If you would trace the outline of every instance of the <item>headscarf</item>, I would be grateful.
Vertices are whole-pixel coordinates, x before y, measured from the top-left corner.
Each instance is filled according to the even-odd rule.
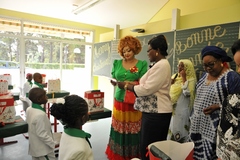
[[[195,71],[193,65],[191,61],[187,59],[182,59],[181,61],[180,59],[178,64],[180,64],[182,62],[184,64],[184,68],[186,73],[186,77],[189,84],[188,83],[188,88],[190,92],[190,100],[189,107],[192,108],[195,96],[195,92],[196,76]],[[183,86],[182,78],[181,76],[177,76],[175,75],[180,73],[177,73],[172,76],[172,79],[175,78],[175,83],[171,85],[170,92],[171,100],[173,105],[177,103],[178,99],[180,96],[182,92],[182,84]],[[190,83],[194,84],[195,85],[190,85]]]
[[[218,59],[221,59],[223,63],[224,62],[231,62],[232,60],[232,58],[228,56],[227,55],[226,51],[219,47],[215,46],[207,46],[203,48],[201,52],[202,58],[203,59],[206,55],[210,55]]]

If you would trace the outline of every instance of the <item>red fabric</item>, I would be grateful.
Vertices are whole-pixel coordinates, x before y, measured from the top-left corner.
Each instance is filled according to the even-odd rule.
[[[114,108],[115,106],[116,110],[119,110],[123,112],[128,111],[137,111],[133,108],[133,104],[129,104],[121,102],[114,100]]]
[[[109,160],[131,160],[133,158],[135,157],[133,157],[125,158],[127,157],[124,158],[117,154],[113,153],[108,144],[106,151],[104,152],[106,153]]]

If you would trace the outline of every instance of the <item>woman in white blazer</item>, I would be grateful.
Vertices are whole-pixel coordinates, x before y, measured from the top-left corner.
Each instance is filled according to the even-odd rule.
[[[134,108],[142,112],[141,137],[140,141],[141,159],[146,160],[150,159],[146,156],[147,150],[147,146],[152,143],[158,141],[166,140],[167,136],[172,113],[172,107],[171,100],[169,95],[171,83],[171,70],[170,65],[167,59],[166,60],[168,45],[166,39],[164,35],[159,35],[151,39],[148,43],[148,56],[151,63],[154,63],[151,67],[141,78],[138,85],[128,84],[124,82],[118,82],[118,88],[124,88],[127,90],[133,91],[137,97],[135,101]]]

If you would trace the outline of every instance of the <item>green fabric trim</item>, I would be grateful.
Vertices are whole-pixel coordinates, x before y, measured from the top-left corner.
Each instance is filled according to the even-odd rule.
[[[47,155],[43,157],[47,158],[46,159],[46,160],[50,160],[49,159]]]
[[[111,126],[110,135],[110,140],[111,138],[114,142],[115,143],[119,144],[121,146],[125,146],[138,145],[140,142],[140,132],[136,134],[130,134],[132,133],[125,134],[127,133],[122,133],[116,132]]]
[[[35,103],[32,103],[32,108],[38,109],[44,111],[42,112],[46,112],[44,108],[40,105]]]
[[[69,135],[75,137],[86,138],[90,138],[91,136],[91,134],[87,133],[82,130],[74,128],[68,128],[64,129],[64,132]]]
[[[39,88],[43,89],[43,85],[37,82],[34,82],[34,84],[36,84]]]
[[[33,82],[32,84],[32,81],[28,80],[28,81],[32,87]]]

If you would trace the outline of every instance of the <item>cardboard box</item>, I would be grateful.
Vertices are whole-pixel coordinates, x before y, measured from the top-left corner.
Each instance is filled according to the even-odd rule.
[[[10,95],[5,95],[7,96],[0,96],[0,122],[9,123],[13,123],[15,122],[16,112],[14,104],[14,97]]]
[[[3,95],[8,94],[8,82],[5,80],[0,80],[0,96]]]
[[[161,158],[156,158],[150,151],[150,147],[153,145],[155,145],[158,149],[164,153],[173,160],[193,160],[193,155],[194,143],[192,142],[181,143],[174,141],[170,140],[166,140],[164,141],[160,141],[152,143],[148,146],[149,154],[149,159],[152,160],[161,160]]]
[[[84,97],[86,101],[88,104],[89,109],[89,113],[98,112],[103,112],[104,110],[104,92],[102,92],[99,90],[94,90],[90,91],[86,91],[84,95]]]
[[[48,87],[48,93],[59,92],[61,91],[61,84],[60,79],[53,79],[55,80],[51,79],[53,80],[48,80],[48,85],[47,83]]]

